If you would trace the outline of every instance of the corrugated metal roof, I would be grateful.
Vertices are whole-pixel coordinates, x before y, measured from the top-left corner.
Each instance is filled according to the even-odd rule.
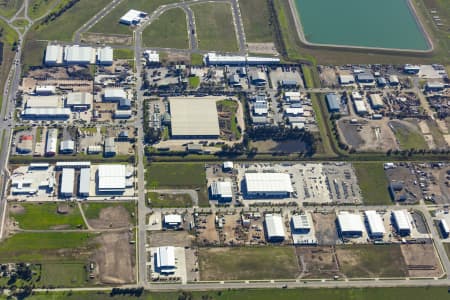
[[[181,215],[175,214],[164,215],[164,223],[171,224],[181,224],[182,220],[182,219]]]
[[[78,193],[81,195],[89,195],[90,187],[90,181],[91,183],[90,174],[90,168],[84,168],[80,170],[79,185]]]
[[[66,103],[67,106],[86,105],[91,105],[93,99],[93,95],[89,93],[83,92],[72,92],[74,93],[69,93],[67,94]]]
[[[73,194],[75,175],[75,170],[72,168],[63,168],[62,171],[61,186],[60,191],[62,195],[67,196],[71,195]]]
[[[338,221],[341,232],[345,233],[346,232],[361,232],[361,234],[364,230],[364,226],[363,223],[359,214],[354,214],[346,212],[340,212],[338,215]]]
[[[326,97],[327,103],[329,110],[333,111],[338,110],[340,109],[339,100],[337,95],[335,94],[327,94]]]
[[[175,266],[175,250],[173,246],[167,246],[165,247],[159,247],[157,250],[157,267],[160,268],[174,268]]]
[[[106,88],[104,91],[104,96],[105,100],[110,101],[118,101],[121,99],[125,99],[127,98],[127,94],[124,89],[120,88]]]
[[[100,64],[109,64],[113,62],[113,49],[110,47],[102,47],[104,48],[99,48],[97,51],[97,58]]]
[[[75,45],[70,45],[72,46],[65,46],[64,51],[64,58],[65,62],[70,63],[84,63],[88,64],[92,62],[95,52],[95,51],[92,47]]]
[[[267,236],[269,239],[274,238],[285,238],[285,232],[282,218],[280,215],[272,214],[269,214],[265,215],[265,224],[266,228]]]
[[[247,189],[248,192],[285,192],[289,193],[293,192],[293,189],[290,176],[289,174],[281,173],[247,173],[244,175]]]
[[[55,154],[57,151],[57,142],[58,130],[54,128],[52,128],[47,131],[46,146],[46,154]]]
[[[106,165],[98,165],[98,188],[100,191],[117,190],[121,190],[125,189],[126,185],[126,170],[125,165],[119,165],[110,164]]]
[[[383,221],[381,217],[376,211],[372,210],[367,210],[369,211],[365,211],[365,214],[369,228],[369,229],[372,234],[381,235],[385,234],[386,231],[384,225]]]
[[[292,218],[292,222],[294,229],[298,230],[311,229],[311,224],[309,220],[308,215],[304,214],[299,214],[301,215],[293,215]]]
[[[232,198],[233,193],[232,192],[232,183],[227,181],[222,181],[218,182],[213,182],[211,185],[211,191],[212,195],[219,196],[223,198]]]
[[[411,217],[410,213],[406,210],[396,210],[392,211],[392,216],[393,216],[398,230],[407,230],[411,231],[412,230],[411,221]]]

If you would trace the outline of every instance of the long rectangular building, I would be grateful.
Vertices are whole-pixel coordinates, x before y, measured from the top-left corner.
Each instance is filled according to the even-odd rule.
[[[61,197],[72,197],[73,195],[75,176],[75,170],[71,168],[64,168],[62,171],[61,179],[60,194]]]
[[[82,197],[86,197],[89,196],[90,186],[91,181],[90,178],[90,168],[84,168],[80,170],[79,182],[78,191],[78,195]]]
[[[381,217],[376,211],[372,210],[369,210],[364,212],[368,229],[369,235],[373,238],[382,238],[386,232],[383,221]]]
[[[400,236],[407,236],[411,234],[412,228],[412,218],[410,214],[407,210],[393,210],[391,214],[392,221],[395,228],[397,232]]]
[[[341,236],[346,238],[351,237],[360,237],[363,235],[364,229],[364,225],[359,214],[355,214],[347,212],[340,212],[337,217],[338,225]]]
[[[61,64],[63,60],[63,47],[59,45],[47,45],[45,55],[44,61],[46,65],[52,66],[54,65]]]
[[[45,155],[48,156],[54,156],[57,152],[57,141],[58,131],[56,128],[52,128],[47,131],[46,146]]]
[[[266,236],[268,241],[273,242],[280,242],[284,241],[285,237],[285,232],[283,222],[281,215],[273,214],[268,214],[264,216],[266,217],[265,218]]]
[[[244,182],[245,186],[244,190],[247,197],[252,198],[285,198],[289,197],[293,190],[291,179],[289,174],[281,173],[246,173],[244,176]]]
[[[124,193],[126,186],[126,169],[125,165],[120,165],[107,164],[103,165],[98,165],[98,182],[97,189],[99,193]]]

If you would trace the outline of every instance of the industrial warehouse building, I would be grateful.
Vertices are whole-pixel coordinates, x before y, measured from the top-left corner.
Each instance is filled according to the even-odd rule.
[[[82,110],[86,110],[90,108],[92,104],[93,100],[93,96],[91,93],[81,92],[72,92],[74,93],[69,93],[67,94],[65,106],[78,111]]]
[[[291,225],[293,234],[294,233],[305,234],[310,232],[312,227],[308,215],[304,214],[300,214],[298,215],[293,215],[291,219]]]
[[[204,61],[206,65],[272,65],[281,63],[279,58],[266,57],[238,56],[222,55],[214,53],[207,53],[204,57]]]
[[[330,113],[339,112],[340,110],[340,103],[338,95],[331,93],[326,95],[327,106]]]
[[[284,241],[285,237],[285,233],[282,216],[281,215],[273,214],[266,214],[265,217],[265,223],[264,221],[266,232],[266,237],[267,241],[272,242],[280,242]]]
[[[113,165],[107,164],[109,165],[99,165],[97,173],[97,192],[101,194],[102,193],[115,194],[121,194],[125,192],[126,186],[126,165]]]
[[[181,215],[175,214],[164,215],[164,226],[168,228],[178,228],[182,223],[182,219]]]
[[[251,198],[286,198],[290,196],[293,190],[291,179],[289,174],[281,173],[245,173],[244,180],[243,184],[246,197]]]
[[[19,141],[17,144],[16,148],[16,152],[22,154],[28,154],[32,152],[33,140],[33,136],[31,135],[23,135],[19,137]]]
[[[65,154],[69,154],[73,153],[75,148],[75,144],[73,140],[65,140],[60,143],[60,150],[59,148],[60,153]]]
[[[70,109],[57,107],[51,108],[44,107],[42,108],[26,108],[22,111],[21,116],[23,119],[44,120],[64,119],[68,119],[69,118],[71,113]]]
[[[342,85],[346,85],[353,84],[355,83],[355,79],[353,75],[349,75],[341,74],[343,75],[339,75],[338,79],[340,84]]]
[[[47,45],[45,55],[44,61],[46,65],[51,66],[55,65],[62,64],[63,60],[63,47],[59,45]]]
[[[110,47],[105,47],[103,48],[98,49],[97,54],[97,63],[100,65],[108,66],[113,64],[113,49]]]
[[[367,114],[368,112],[366,107],[364,103],[364,101],[360,100],[354,100],[354,105],[355,111],[357,114],[362,116]]]
[[[104,143],[104,156],[107,157],[111,157],[116,155],[117,151],[114,137],[106,137]]]
[[[60,106],[60,97],[55,95],[48,95],[46,96],[30,96],[26,97],[26,107],[29,108],[55,108]]]
[[[79,182],[78,187],[78,195],[81,197],[89,197],[91,178],[90,180],[90,175],[91,169],[89,168],[84,168],[80,170]]]
[[[171,127],[171,133],[173,138],[204,138],[215,139],[220,136],[220,130],[216,102],[208,99],[176,98],[178,99],[170,99]]]
[[[91,162],[89,161],[58,161],[60,162],[56,162],[55,167],[56,170],[61,170],[64,168],[71,168],[75,169],[90,168],[91,166]]]
[[[54,156],[57,152],[57,144],[58,130],[54,128],[52,128],[47,131],[46,145],[45,154],[47,156]]]
[[[439,223],[440,230],[443,238],[448,238],[450,234],[450,229],[448,225],[446,220],[445,219],[441,219]]]
[[[71,45],[69,46],[65,46],[64,49],[64,60],[66,64],[79,64],[84,65],[91,64],[95,64],[96,61],[95,56],[96,58],[96,53],[94,49],[92,47],[75,45]]]
[[[367,225],[368,232],[370,237],[376,239],[382,238],[386,232],[383,221],[381,217],[377,212],[372,210],[369,210],[364,212],[366,225]]]
[[[232,183],[228,181],[216,181],[211,183],[210,189],[211,199],[227,202],[232,201],[233,193]]]
[[[354,214],[347,212],[340,212],[337,217],[338,229],[340,234],[342,238],[362,237],[364,230],[364,225],[361,218],[360,214]]]
[[[124,89],[120,88],[106,88],[104,91],[103,101],[106,102],[118,102],[123,99],[127,99],[127,94]]]
[[[384,103],[382,98],[380,94],[371,94],[369,97],[372,109],[380,109],[384,107]]]
[[[140,11],[132,9],[130,9],[127,13],[120,18],[119,22],[126,25],[136,25],[140,23],[147,15],[147,13]]]
[[[56,88],[55,86],[43,85],[44,86],[39,85],[35,87],[35,94],[40,96],[51,95],[55,94],[56,92]]]
[[[165,247],[160,247],[156,250],[154,259],[155,265],[155,271],[159,273],[169,275],[167,274],[172,274],[174,273],[176,268],[175,261],[175,248],[172,246],[167,246]]]
[[[412,230],[412,218],[410,214],[407,210],[395,210],[391,212],[391,217],[393,225],[398,235],[403,236],[407,236],[411,234]]]
[[[60,192],[60,196],[65,198],[68,197],[72,197],[73,195],[74,186],[75,178],[75,169],[71,168],[63,168],[62,171],[61,179]]]

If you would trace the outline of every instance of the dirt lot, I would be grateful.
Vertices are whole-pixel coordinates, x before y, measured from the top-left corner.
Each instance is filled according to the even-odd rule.
[[[405,244],[401,245],[401,250],[405,260],[408,270],[409,276],[414,277],[440,277],[443,272],[441,266],[434,250],[434,246],[430,243],[431,244]]]
[[[249,227],[242,226],[242,222],[239,214],[234,215],[227,215],[223,216],[225,222],[222,230],[219,230],[221,244],[226,246],[233,245],[265,244],[265,237],[263,227],[263,222],[262,218],[250,220],[251,224]]]
[[[337,232],[335,223],[336,219],[336,215],[333,213],[324,214],[320,213],[313,213],[312,216],[314,225],[316,230],[316,234],[317,240],[319,245],[335,245],[339,238]]]
[[[107,284],[119,284],[132,283],[135,279],[135,266],[136,262],[134,245],[130,244],[130,232],[112,232],[110,233],[104,233],[97,238],[96,241],[99,245],[93,256],[93,260],[98,266],[98,275],[101,282]]]
[[[88,43],[96,43],[98,42],[108,44],[116,44],[131,45],[132,41],[132,37],[128,35],[110,35],[91,33],[84,33],[82,36],[82,41],[84,41]]]
[[[398,166],[393,169],[389,169],[385,172],[388,178],[389,182],[393,181],[394,182],[402,182],[404,187],[404,191],[407,196],[407,202],[414,203],[418,201],[423,198],[422,193],[418,184],[417,183],[417,177],[414,172],[414,167],[410,164],[406,164],[403,166]]]
[[[248,51],[252,53],[257,53],[274,55],[278,55],[278,53],[274,44],[275,43],[248,43]]]
[[[338,266],[335,252],[333,247],[296,247],[296,252],[302,273],[301,273],[300,277],[305,278],[332,278],[337,275],[337,276],[342,275],[339,270],[339,266]]]
[[[153,247],[169,246],[180,247],[190,247],[194,239],[195,238],[186,231],[165,231],[163,232],[152,232],[148,236],[148,243]]]
[[[118,228],[122,228],[124,227],[128,228],[130,225],[130,215],[128,211],[122,206],[111,206],[101,210],[98,219],[89,219],[88,221],[90,226],[96,229]]]
[[[358,119],[358,124],[351,124],[352,117],[348,117],[346,118],[341,118],[337,123],[339,134],[343,142],[358,151],[379,151],[384,152],[390,149],[399,149],[398,143],[392,130],[390,129],[386,120],[364,120]]]
[[[199,215],[196,221],[197,231],[198,235],[197,236],[197,240],[199,245],[218,245],[220,242],[219,235],[215,227],[215,214],[210,214],[208,215]]]

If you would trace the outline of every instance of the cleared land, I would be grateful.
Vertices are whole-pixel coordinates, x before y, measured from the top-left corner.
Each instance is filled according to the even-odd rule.
[[[240,128],[238,128],[237,120],[236,115],[238,108],[238,102],[231,100],[223,100],[217,102],[217,109],[219,117],[219,123],[221,134],[221,139],[232,140],[236,140],[240,139],[241,135]]]
[[[146,27],[142,34],[142,39],[145,46],[150,47],[174,48],[185,49],[189,47],[189,40],[187,34],[187,25],[185,12],[180,8],[176,8],[167,11],[164,13],[156,20]]]
[[[201,280],[240,280],[245,279],[249,280],[268,279],[283,279],[294,278],[298,275],[299,271],[297,259],[293,247],[254,247],[250,248],[242,247],[237,248],[200,248],[199,253],[199,264]]]
[[[239,3],[244,25],[244,28],[247,41],[257,43],[273,42],[272,22],[268,4],[268,0],[240,0]]]
[[[446,287],[409,287],[407,288],[389,288],[337,289],[260,289],[232,290],[201,292],[184,292],[184,296],[179,292],[174,292],[164,293],[158,292],[146,293],[139,299],[152,300],[186,299],[186,295],[193,300],[209,299],[220,300],[271,300],[275,299],[282,300],[301,299],[316,300],[333,299],[346,300],[350,299],[355,300],[398,300],[446,299],[448,292]],[[34,300],[61,300],[65,299],[78,300],[90,299],[95,300],[106,300],[111,299],[110,293],[98,291],[94,292],[74,292],[69,292],[35,293],[27,299]],[[130,299],[130,296],[114,296],[114,299],[119,300]]]
[[[163,5],[178,2],[178,0],[154,0],[150,1],[146,0],[125,0],[114,8],[110,13],[103,18],[88,31],[93,32],[111,34],[120,34],[131,35],[132,31],[129,26],[125,25],[119,23],[120,18],[130,9],[139,10],[150,14],[160,6]]]
[[[370,163],[363,162],[359,163],[353,163],[353,167],[354,167],[363,198],[364,204],[369,205],[388,205],[392,204],[390,196],[388,190],[388,180],[382,163]]]
[[[9,18],[13,16],[19,9],[24,1],[25,0],[1,0],[0,3],[0,15],[5,16],[3,17]]]
[[[358,278],[381,277],[404,277],[408,275],[408,270],[401,251],[400,245],[350,245],[335,248],[341,270],[347,277]]]
[[[414,124],[404,121],[391,121],[390,123],[391,127],[402,150],[417,149],[429,149],[426,142],[418,127]]]
[[[23,203],[19,204],[14,204],[10,205],[10,215],[18,224],[20,228],[25,229],[65,229],[86,228],[84,223],[77,205],[75,204],[64,204],[48,203],[42,204]]]
[[[206,181],[205,167],[204,164],[198,163],[154,163],[148,166],[146,174],[146,184],[148,189],[198,189],[199,203],[200,206],[208,206],[209,202]]]
[[[127,227],[131,224],[134,224],[136,215],[134,202],[103,203],[94,203],[91,202],[87,203],[83,203],[82,208],[90,226],[97,229],[114,228],[120,228]]]
[[[43,286],[64,287],[74,287],[86,285],[87,278],[86,265],[82,263],[48,263],[42,265],[41,276],[39,284]]]
[[[233,19],[230,4],[226,3],[206,3],[204,4],[200,4],[192,5],[191,7],[195,15],[199,48],[204,50],[227,51],[237,51],[238,49],[236,35],[233,23]]]
[[[191,198],[188,194],[164,194],[153,192],[149,192],[148,195],[149,203],[151,207],[169,208],[186,207],[193,207],[193,202]]]
[[[28,8],[28,14],[31,19],[36,19],[43,16],[50,8],[58,2],[58,0],[30,0],[30,2]]]

